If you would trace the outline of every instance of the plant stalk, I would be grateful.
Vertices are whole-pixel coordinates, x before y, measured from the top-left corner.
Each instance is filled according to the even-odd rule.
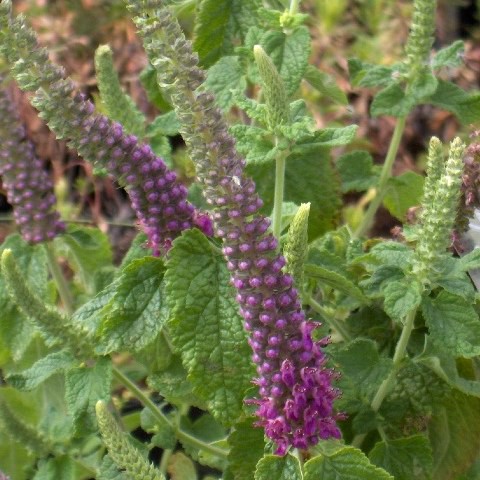
[[[328,313],[325,308],[310,296],[305,301],[311,306],[313,310],[320,314],[327,322],[331,328],[337,331],[344,341],[348,342],[352,340],[352,338],[346,327],[339,321],[333,316]]]
[[[287,151],[281,152],[276,160],[275,188],[274,195],[274,204],[272,218],[272,228],[274,236],[276,237],[280,244],[280,240],[282,228],[282,210],[284,195],[286,161],[289,151],[288,149]]]
[[[361,223],[354,233],[354,238],[362,237],[367,233],[373,222],[374,217],[383,200],[387,190],[387,184],[392,175],[392,169],[404,131],[406,122],[406,116],[398,118],[381,173],[376,194],[366,211]]]

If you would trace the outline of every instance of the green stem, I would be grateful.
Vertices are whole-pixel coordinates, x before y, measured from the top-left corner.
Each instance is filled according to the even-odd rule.
[[[68,287],[68,283],[63,274],[57,262],[55,254],[53,245],[50,243],[44,243],[45,250],[47,255],[47,260],[49,269],[58,291],[63,304],[65,310],[68,315],[72,314],[74,310],[74,303],[73,298],[70,291]]]
[[[280,241],[280,239],[282,228],[282,210],[284,194],[285,171],[286,165],[286,161],[289,151],[281,151],[276,161],[275,187],[274,200],[272,228],[274,236]]]
[[[398,118],[381,173],[379,181],[376,195],[370,204],[364,216],[360,225],[354,233],[354,237],[357,238],[363,236],[367,233],[373,222],[374,217],[386,193],[388,180],[392,177],[392,169],[398,150],[405,127],[406,121],[406,116]]]
[[[393,386],[396,376],[400,368],[406,354],[407,347],[414,325],[417,308],[415,308],[406,317],[403,329],[395,350],[392,369],[386,379],[382,382],[371,403],[371,407],[374,412],[378,412],[384,400],[391,390]],[[352,442],[352,446],[360,447],[361,444],[366,435],[362,434],[355,437]]]
[[[291,15],[295,15],[298,11],[300,0],[291,0],[290,3],[289,12]]]
[[[223,449],[210,445],[187,433],[182,430],[172,422],[142,390],[116,367],[113,367],[113,376],[128,389],[139,401],[145,405],[160,424],[166,424],[173,429],[177,438],[182,442],[199,449],[226,460],[228,452]]]
[[[336,330],[343,340],[347,342],[351,341],[352,337],[343,323],[339,321],[326,310],[326,309],[310,296],[306,298],[306,302],[312,307],[312,309],[318,313],[325,319],[332,329]]]

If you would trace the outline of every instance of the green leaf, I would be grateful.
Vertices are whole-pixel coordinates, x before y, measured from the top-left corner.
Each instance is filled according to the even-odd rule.
[[[457,40],[450,45],[438,51],[434,57],[431,63],[431,68],[434,70],[444,67],[456,67],[460,66],[463,62],[464,46],[464,42],[461,40]]]
[[[351,151],[340,156],[336,162],[336,166],[342,181],[342,192],[344,193],[352,191],[359,192],[367,190],[372,187],[375,186],[378,180],[378,172],[374,169],[373,160],[370,154],[365,151]]]
[[[387,192],[383,200],[383,204],[394,217],[404,222],[409,208],[413,207],[420,204],[422,198],[423,190],[424,177],[414,172],[406,172],[396,177],[389,178]]]
[[[233,53],[234,39],[239,37],[242,41],[244,40],[249,28],[256,25],[258,21],[258,8],[261,3],[257,0],[202,0],[198,8],[195,29],[194,49],[198,52],[202,67],[208,67],[214,64],[220,57]]]
[[[480,93],[477,92],[469,94],[456,85],[450,82],[442,80],[438,80],[438,86],[435,92],[428,100],[429,103],[449,111],[453,113],[461,123],[466,125],[472,123],[477,123],[480,119]]]
[[[60,479],[65,480],[76,480],[77,476],[75,470],[75,465],[73,461],[70,457],[64,455],[54,458],[50,458],[41,462],[35,475],[32,480],[56,480]]]
[[[215,94],[216,102],[219,107],[223,110],[228,110],[235,102],[235,98],[236,92],[243,92],[247,85],[244,71],[237,56],[227,56],[221,58],[218,62],[209,69],[205,85],[209,90]]]
[[[285,182],[285,193],[284,200],[298,204],[310,202],[311,206],[309,220],[309,238],[314,238],[334,228],[339,210],[340,205],[339,196],[339,186],[338,177],[332,166],[329,151],[320,147],[317,151],[303,154],[291,154],[287,159]],[[263,212],[269,214],[273,206],[275,169],[275,163],[271,162],[253,167],[247,166],[247,171],[254,179],[259,193],[264,202]]]
[[[346,127],[334,128],[326,128],[318,130],[310,141],[305,144],[306,148],[310,147],[309,143],[313,144],[313,148],[324,147],[333,147],[346,145],[352,142],[355,136],[358,126],[356,125],[350,125]]]
[[[448,292],[461,297],[469,303],[473,303],[475,298],[476,291],[469,276],[465,273],[459,272],[460,273],[439,276],[434,278],[434,284],[438,285],[445,289]]]
[[[71,226],[65,234],[55,238],[55,248],[59,254],[65,255],[78,275],[83,286],[87,292],[93,293],[92,286],[95,274],[100,268],[112,265],[112,254],[110,244],[107,235],[95,228],[80,226]]]
[[[364,304],[368,304],[369,300],[355,284],[355,283],[339,273],[323,268],[317,265],[306,264],[304,268],[304,274],[321,282],[335,289],[340,291]]]
[[[97,480],[129,480],[124,472],[123,473],[119,470],[114,462],[107,453],[103,458],[98,471],[98,475]]]
[[[170,475],[171,480],[197,480],[197,476],[196,472],[195,467],[191,459],[181,452],[176,452],[169,458],[168,467],[168,471]]]
[[[480,268],[480,247],[477,247],[469,253],[458,259],[457,263],[457,267],[462,271],[468,271],[472,269]]]
[[[75,359],[71,353],[63,350],[64,351],[55,352],[51,353],[35,362],[30,368],[20,373],[9,375],[7,378],[8,383],[18,390],[32,390],[56,373],[66,370],[75,362]]]
[[[358,338],[346,345],[330,352],[331,356],[341,372],[342,376],[339,382],[340,386],[344,383],[348,385],[349,390],[353,389],[359,392],[360,396],[369,404],[381,383],[387,377],[392,365],[392,360],[379,354],[376,343],[371,340],[363,338]]]
[[[480,399],[463,394],[453,389],[450,394],[444,401],[442,405],[436,408],[428,427],[429,437],[433,448],[434,464],[433,479],[438,480],[457,480],[458,476],[469,468],[478,455],[480,447]]]
[[[154,341],[167,319],[167,313],[163,305],[161,284],[163,279],[164,265],[162,260],[152,257],[147,257],[130,262],[123,270],[122,275],[118,278],[114,295],[105,309],[105,315],[99,327],[99,334],[101,338],[101,344],[100,349],[103,354],[124,349],[136,352]]]
[[[148,126],[146,130],[147,137],[154,137],[159,135],[166,136],[174,136],[178,134],[180,127],[180,123],[177,118],[176,114],[173,110],[161,115],[157,116]]]
[[[333,453],[318,456],[306,462],[304,467],[305,473],[304,480],[394,480],[394,478],[384,470],[370,463],[367,457],[359,450],[353,447],[347,446],[339,449]]]
[[[262,458],[264,446],[264,434],[262,430],[257,427],[253,426],[254,421],[251,417],[237,424],[227,440],[230,446],[228,457],[229,467],[234,476],[235,480],[250,480],[253,478],[257,462]]]
[[[93,431],[96,429],[95,405],[100,400],[107,402],[110,400],[110,391],[112,374],[111,360],[106,357],[100,357],[93,367],[80,367],[69,370],[66,374],[66,387],[65,396],[68,412],[72,415],[76,429],[79,433]]]
[[[332,77],[326,73],[317,69],[317,68],[311,65],[308,65],[305,71],[304,78],[308,83],[322,94],[331,100],[342,105],[348,105],[348,100],[345,94],[337,85]]]
[[[428,327],[432,341],[439,349],[458,357],[472,357],[480,354],[480,321],[478,315],[473,307],[461,297],[443,291],[435,299],[425,298],[422,303],[422,311]]]
[[[372,248],[369,253],[366,254],[355,259],[352,263],[364,263],[376,265],[385,265],[399,268],[406,271],[410,266],[413,252],[407,245],[398,242],[388,241],[379,243]]]
[[[414,78],[410,85],[409,91],[411,96],[415,99],[416,103],[418,103],[427,97],[433,94],[437,88],[438,84],[437,78],[429,71],[424,71]]]
[[[381,265],[374,270],[370,278],[363,280],[359,283],[366,295],[370,298],[379,298],[385,296],[383,292],[389,283],[402,280],[405,276],[404,272],[396,266],[385,265]]]
[[[216,419],[227,425],[234,423],[242,411],[243,396],[250,384],[253,372],[246,336],[234,297],[233,289],[229,284],[229,274],[221,254],[198,230],[190,230],[175,240],[169,255],[166,276],[166,290],[172,310],[169,325],[172,341],[175,347],[181,354],[184,365],[188,371],[188,378],[193,384],[195,393],[209,404],[210,410]]]
[[[274,455],[266,455],[258,462],[255,474],[255,480],[301,480],[303,476],[299,460],[292,455],[288,454],[283,457],[281,457]]]
[[[397,321],[402,321],[412,311],[419,306],[422,300],[422,285],[410,277],[405,279],[388,283],[384,290],[383,290],[385,297],[384,305],[385,311],[391,318]]]
[[[162,111],[168,111],[172,108],[170,104],[164,97],[158,85],[157,78],[157,73],[154,67],[149,63],[146,68],[141,72],[140,76],[140,80],[147,94],[149,101]]]
[[[348,64],[351,83],[353,87],[385,87],[391,84],[394,80],[393,76],[395,69],[392,67],[370,64],[355,58],[348,60]]]
[[[31,479],[31,471],[29,471],[35,460],[35,456],[31,455],[23,445],[14,441],[6,435],[2,434],[0,437],[0,469],[13,480],[27,480]]]
[[[302,25],[297,27],[287,34],[279,31],[272,31],[262,38],[262,46],[274,63],[285,83],[286,90],[288,96],[292,95],[298,88],[307,68],[311,48],[310,43],[310,36],[308,28]]]
[[[395,480],[430,480],[432,477],[433,465],[432,450],[428,438],[423,435],[415,435],[410,437],[378,442],[369,454],[370,461],[376,465],[383,468],[394,476]]]
[[[401,117],[406,116],[415,105],[415,99],[411,96],[407,96],[399,83],[394,83],[381,90],[374,98],[370,110],[372,116],[387,115],[397,117]]]

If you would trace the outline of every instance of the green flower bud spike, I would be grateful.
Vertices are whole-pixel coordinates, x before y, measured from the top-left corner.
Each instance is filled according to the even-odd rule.
[[[104,402],[98,401],[96,405],[96,412],[99,429],[110,456],[119,469],[123,470],[131,480],[165,480],[165,477],[147,461],[139,451],[130,443],[126,434],[122,432],[107,408]]]
[[[256,63],[261,77],[263,89],[263,93],[267,110],[268,127],[273,131],[277,126],[287,122],[289,109],[287,100],[287,96],[284,83],[274,64],[270,58],[260,45],[255,45],[253,50]]]
[[[77,326],[70,322],[68,318],[60,314],[57,310],[46,305],[38,296],[33,293],[19,269],[11,250],[7,249],[2,253],[1,260],[1,270],[7,286],[7,291],[17,306],[32,322],[37,327],[44,338],[50,344],[58,344],[68,346],[72,352],[81,358],[85,358],[89,356],[91,352],[87,337],[85,332],[79,330]]]
[[[110,119],[121,123],[126,133],[135,135],[140,138],[145,137],[145,118],[143,114],[137,107],[133,101],[123,90],[119,81],[118,75],[114,68],[112,51],[108,45],[100,45],[95,52],[95,65],[97,81],[101,99],[107,115]]]
[[[433,42],[434,42],[435,24],[436,0],[415,0],[410,32],[405,48],[406,59],[405,64],[410,73],[410,77],[414,77],[427,63],[429,58]]]
[[[428,172],[434,178],[426,181],[424,198],[422,204],[423,209],[420,219],[419,241],[416,250],[416,257],[413,267],[413,271],[422,282],[428,284],[436,262],[439,260],[451,243],[452,231],[454,227],[461,194],[461,187],[463,168],[463,154],[466,147],[457,136],[450,144],[449,157],[445,165],[442,157],[438,139],[433,139],[430,144]]]
[[[303,288],[303,279],[304,275],[303,268],[306,260],[308,248],[308,220],[310,209],[310,203],[301,204],[289,228],[286,244],[284,248],[284,255],[287,262],[286,266],[286,270],[293,278],[297,289],[301,292]]]
[[[11,438],[19,443],[36,456],[42,456],[46,455],[52,451],[52,446],[48,438],[36,429],[20,421],[7,405],[4,402],[0,402],[0,430],[2,430]]]

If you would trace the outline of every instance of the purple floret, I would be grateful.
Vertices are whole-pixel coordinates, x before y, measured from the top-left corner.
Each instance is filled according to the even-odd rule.
[[[53,190],[53,182],[44,168],[43,162],[36,157],[34,146],[27,138],[25,129],[20,120],[18,113],[18,108],[13,101],[9,92],[5,87],[0,89],[0,173],[3,179],[3,185],[6,191],[8,202],[12,205],[15,222],[24,240],[31,244],[35,244],[50,240],[59,234],[65,232],[65,226],[55,208],[56,200]]]

